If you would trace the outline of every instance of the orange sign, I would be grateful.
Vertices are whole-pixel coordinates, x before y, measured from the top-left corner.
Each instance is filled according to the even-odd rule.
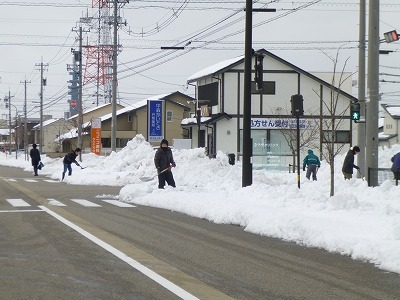
[[[96,154],[99,155],[100,155],[101,151],[101,119],[99,118],[92,118],[91,138],[91,152]]]

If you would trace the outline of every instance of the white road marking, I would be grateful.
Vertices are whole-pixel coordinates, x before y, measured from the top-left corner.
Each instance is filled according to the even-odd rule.
[[[116,200],[101,200],[103,201],[116,206],[121,207],[136,207],[136,206],[126,203]]]
[[[40,209],[41,210],[25,210],[19,209],[21,210],[0,210],[0,213],[11,213],[9,212],[14,213],[14,212],[16,213],[25,212],[23,213],[28,212],[44,212],[44,211]]]
[[[37,180],[31,179],[23,179],[24,181],[34,183],[39,182]]]
[[[51,183],[58,183],[61,181],[57,180],[44,179],[43,181]]]
[[[28,204],[28,203],[21,199],[6,199],[12,206],[17,207],[27,207],[32,206]]]
[[[3,180],[8,181],[15,182],[18,180],[9,178],[7,180],[7,178],[3,178]]]
[[[55,218],[76,231],[93,242],[112,254],[136,269],[137,270],[150,278],[179,297],[183,299],[194,300],[199,300],[198,298],[176,285],[170,281],[151,270],[112,246],[105,242],[78,226],[45,207],[43,206],[38,206],[42,209]]]
[[[66,206],[66,205],[57,200],[53,199],[49,198],[51,199],[46,199],[50,202],[48,202],[49,205],[58,206]]]
[[[71,199],[71,201],[72,201],[86,207],[100,207],[102,206],[97,204],[84,199]]]

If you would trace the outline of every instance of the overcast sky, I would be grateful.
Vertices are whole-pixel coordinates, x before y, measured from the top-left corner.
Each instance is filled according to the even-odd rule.
[[[194,88],[185,86],[187,78],[198,71],[222,60],[244,54],[245,1],[239,0],[225,1],[156,1],[131,1],[120,9],[122,19],[128,25],[120,27],[119,36],[122,51],[118,57],[119,83],[118,95],[121,104],[128,105],[155,95],[179,91],[194,96]],[[64,111],[68,111],[67,81],[71,79],[66,66],[72,62],[71,48],[78,49],[77,33],[72,30],[82,16],[98,17],[98,10],[92,8],[92,0],[44,0],[39,2],[33,1],[3,1],[0,5],[0,78],[0,96],[5,97],[10,89],[12,101],[19,111],[23,112],[24,87],[23,80],[27,80],[28,117],[39,116],[40,63],[43,56],[43,63],[47,65],[44,74],[48,84],[44,92],[45,114],[51,114],[55,117],[62,117]],[[253,18],[253,49],[264,48],[309,72],[320,71],[330,72],[332,68],[331,56],[341,47],[340,60],[349,59],[346,71],[356,72],[358,63],[359,1],[261,1],[254,4],[255,8],[263,7],[276,8],[277,13],[256,13]],[[397,17],[400,11],[400,3],[393,0],[381,0],[380,31],[383,39],[383,33],[396,28],[400,33],[400,21]],[[380,48],[395,50],[390,55],[380,56],[381,73],[392,74],[381,77],[388,81],[399,81],[399,42],[388,45],[383,43]],[[380,83],[383,100],[396,101],[400,93],[399,83]],[[83,93],[84,107],[92,107],[96,99],[94,84],[87,84]],[[98,37],[94,25],[84,39],[90,43]],[[184,51],[159,50],[161,46],[186,46]],[[8,113],[3,104],[0,109],[2,119]],[[14,118],[16,109],[12,106],[12,115]]]

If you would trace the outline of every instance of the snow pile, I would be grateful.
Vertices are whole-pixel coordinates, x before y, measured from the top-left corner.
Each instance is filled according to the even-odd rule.
[[[173,171],[177,187],[157,190],[157,178],[145,183],[139,178],[155,176],[156,172],[153,161],[155,149],[140,135],[130,141],[124,149],[107,157],[100,157],[93,154],[84,154],[82,165],[87,168],[81,169],[73,165],[73,175],[65,178],[66,183],[96,185],[123,185],[119,197],[120,201],[172,210],[221,224],[234,224],[242,226],[247,232],[279,238],[306,246],[317,247],[374,263],[381,268],[400,273],[400,186],[396,187],[392,181],[387,181],[375,188],[368,187],[367,182],[360,179],[344,180],[341,171],[344,156],[336,156],[335,169],[335,196],[329,198],[330,180],[330,169],[324,160],[318,172],[318,182],[307,181],[304,171],[301,175],[301,189],[297,188],[297,174],[281,173],[271,173],[260,171],[253,171],[253,185],[242,189],[242,173],[240,161],[233,166],[229,165],[227,156],[220,152],[215,159],[209,159],[204,153],[204,149],[180,150],[173,150],[174,156],[177,166]],[[63,167],[62,158],[54,159],[43,157],[44,167],[40,174],[56,179],[60,178]],[[0,165],[20,167],[32,173],[30,162],[1,154]],[[379,149],[379,159],[380,167],[391,167],[390,158],[400,150],[400,145],[396,145],[391,148]]]

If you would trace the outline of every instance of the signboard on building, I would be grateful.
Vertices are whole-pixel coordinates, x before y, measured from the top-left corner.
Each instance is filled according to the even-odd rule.
[[[165,113],[164,104],[164,100],[148,100],[147,104],[148,120],[148,125],[147,136],[149,142],[154,142],[161,141],[164,137],[164,117]]]
[[[251,129],[296,129],[297,127],[296,118],[251,118]],[[312,119],[300,119],[299,122],[300,129],[305,129],[314,128],[316,125],[316,121]]]
[[[101,119],[99,118],[92,118],[91,121],[92,126],[91,127],[91,152],[96,154],[99,155],[100,155],[101,151]]]

